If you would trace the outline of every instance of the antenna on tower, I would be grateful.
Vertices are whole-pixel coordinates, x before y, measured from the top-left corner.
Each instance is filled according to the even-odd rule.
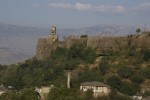
[[[146,30],[146,25],[145,23],[144,30],[145,32]]]

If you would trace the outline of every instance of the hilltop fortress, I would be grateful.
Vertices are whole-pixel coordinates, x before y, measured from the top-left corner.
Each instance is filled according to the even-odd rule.
[[[150,48],[150,32],[143,32],[142,34],[138,35],[130,35],[122,37],[104,36],[90,36],[90,37],[86,35],[76,36],[70,36],[66,37],[63,41],[59,41],[59,39],[57,35],[57,30],[55,26],[52,26],[51,29],[49,36],[45,38],[39,38],[38,41],[36,49],[36,57],[38,60],[42,60],[50,57],[53,50],[54,50],[58,47],[69,48],[74,44],[82,43],[83,44],[87,46],[91,47],[97,51],[99,53],[103,52],[107,50],[112,49],[116,51],[120,51],[126,48],[134,47],[139,48]]]

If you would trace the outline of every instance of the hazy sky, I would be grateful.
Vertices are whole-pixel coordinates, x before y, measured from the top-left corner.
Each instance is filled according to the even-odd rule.
[[[46,27],[46,28],[52,25],[55,25],[62,28],[71,28],[75,27],[75,28],[88,26],[104,24],[108,24],[127,25],[142,25],[146,24],[150,27],[150,0],[0,0],[0,22],[4,23],[22,25],[40,27]]]

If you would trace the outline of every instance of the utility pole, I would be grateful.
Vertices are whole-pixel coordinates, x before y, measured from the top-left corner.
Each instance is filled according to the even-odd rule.
[[[65,72],[67,75],[67,88],[71,88],[70,84],[71,82],[71,71],[73,70],[71,70],[67,68],[66,67]]]
[[[71,75],[71,71],[69,71],[71,70],[67,71],[67,88],[70,88],[70,81]]]

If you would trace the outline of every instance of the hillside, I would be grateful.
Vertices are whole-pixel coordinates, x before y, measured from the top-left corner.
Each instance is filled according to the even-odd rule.
[[[110,86],[112,90],[112,94],[99,98],[102,100],[132,100],[128,97],[140,92],[143,96],[150,96],[150,89],[149,85],[150,81],[150,50],[149,45],[145,45],[144,47],[140,47],[136,44],[128,45],[128,47],[119,47],[119,49],[114,49],[110,48],[104,49],[106,50],[101,53],[110,55],[97,55],[95,50],[82,44],[75,44],[69,48],[63,48],[59,47],[52,53],[51,58],[46,59],[42,61],[40,61],[35,58],[29,59],[22,63],[18,63],[17,65],[8,65],[10,66],[2,65],[0,67],[0,84],[3,84],[5,86],[13,86],[16,91],[20,90],[25,91],[32,89],[32,91],[24,93],[31,93],[30,96],[34,97],[33,88],[37,87],[55,85],[54,91],[49,93],[47,100],[53,100],[50,94],[53,93],[54,97],[53,98],[59,98],[70,97],[74,98],[73,100],[78,96],[79,100],[94,100],[88,97],[91,95],[88,95],[87,99],[84,98],[84,95],[79,89],[81,83],[86,82],[97,81],[102,82]],[[133,35],[129,36],[134,40],[139,39],[137,40],[143,39],[149,44],[150,32],[145,32],[139,35]],[[7,98],[5,100],[8,98],[20,98],[20,95],[22,96],[24,92],[17,94],[17,92],[10,92],[5,95],[0,96],[0,98]],[[67,70],[71,70],[71,89],[66,89],[67,74]],[[121,94],[123,95],[118,95],[117,92]],[[100,100],[98,99],[93,99],[95,100]],[[60,95],[56,94],[59,93]],[[143,42],[138,42],[141,43]]]
[[[42,28],[30,27],[15,25],[0,23],[0,64],[8,64],[15,63],[20,61],[24,61],[26,59],[33,57],[35,54],[35,48],[37,43],[37,39],[40,37],[47,36],[49,33],[49,29],[47,28]],[[63,36],[72,35],[79,35],[83,34],[92,35],[98,35],[102,34],[105,35],[105,34],[114,36],[115,35],[121,35],[134,34],[136,29],[136,27],[134,26],[114,25],[96,25],[98,26],[84,27],[86,28],[72,29],[58,29],[57,33],[60,39],[64,38],[63,37]]]

